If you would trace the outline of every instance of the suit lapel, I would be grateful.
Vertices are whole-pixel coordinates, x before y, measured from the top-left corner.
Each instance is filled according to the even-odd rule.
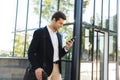
[[[61,45],[62,43],[61,37],[59,33],[57,33],[58,41],[58,42],[59,47],[63,45]]]
[[[47,28],[47,26],[43,29],[45,29],[46,37],[49,44],[50,42],[50,46],[52,46],[52,51],[53,49],[53,47],[51,38]],[[57,32],[58,44],[59,48],[62,47],[62,42],[60,34]]]
[[[50,37],[50,35],[48,31],[47,26],[45,28],[46,37],[48,42],[48,44],[49,42],[52,47],[53,50],[53,48],[52,41]]]

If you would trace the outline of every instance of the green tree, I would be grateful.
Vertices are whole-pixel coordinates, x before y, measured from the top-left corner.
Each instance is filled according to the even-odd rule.
[[[28,41],[26,41],[26,50],[24,51],[24,50],[25,46],[24,48],[25,44],[24,46],[25,42],[25,37],[23,33],[19,33],[21,34],[16,34],[15,41],[14,52],[14,56],[19,57],[23,57],[24,52],[25,52],[26,55],[29,44]],[[30,37],[29,33],[26,38],[26,40],[28,40]]]
[[[42,12],[41,18],[47,21],[48,22],[50,22],[51,16],[51,14],[58,10],[62,11],[66,14],[69,15],[67,14],[73,13],[74,15],[74,0],[60,0],[60,6],[58,6],[58,0],[43,0],[42,5],[42,10],[41,14]],[[68,34],[68,36],[67,40],[71,38],[72,36],[73,29],[72,29],[69,27],[63,27],[62,31],[61,29],[60,31],[65,34]],[[39,10],[38,6],[40,2],[39,1],[41,0],[33,0],[34,6],[34,11],[38,16],[39,14]],[[86,7],[89,3],[89,0],[84,0],[83,6],[84,10],[84,12]],[[74,16],[72,15],[68,16],[66,17],[69,17]],[[67,20],[66,23],[70,23],[68,21],[70,20]]]
[[[16,34],[15,41],[14,52],[14,56],[19,56],[19,57],[23,55],[24,45],[24,38],[23,34]]]

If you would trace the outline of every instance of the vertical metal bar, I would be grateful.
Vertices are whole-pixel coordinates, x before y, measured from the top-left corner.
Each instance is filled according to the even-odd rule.
[[[117,38],[116,36],[117,43],[116,48],[117,46],[116,50],[117,54],[116,52],[116,58],[117,56],[116,61],[117,61],[116,68],[116,80],[119,80],[119,61],[118,48],[118,27],[120,27],[118,24],[119,24],[118,20],[119,22],[119,13],[120,15],[119,10],[119,0],[117,0],[117,10],[116,8],[117,12],[117,21],[116,19],[117,23],[117,31],[116,29],[117,33]]]
[[[97,37],[96,40],[97,38],[96,43],[96,80],[98,80],[98,54],[99,56],[98,51],[98,45],[99,41],[98,36],[98,31],[97,33]]]
[[[94,54],[94,28],[92,28],[92,34],[93,32],[92,37],[92,50],[91,48],[92,52],[92,56],[91,54],[92,58],[91,56],[92,60],[92,73],[91,80],[93,80],[93,74],[94,62],[94,58],[93,60],[94,56],[93,58]]]
[[[108,56],[103,55],[100,53],[100,67],[101,67],[100,70],[101,70],[102,67],[103,70],[100,72],[100,80],[104,80],[105,77],[105,75],[107,75],[107,74],[104,75],[105,71],[104,71],[104,68],[106,68],[105,66],[103,66],[105,62],[101,62],[101,55],[102,55],[102,61],[103,61],[103,59],[105,59]],[[103,0],[102,0],[102,2],[101,2],[101,28],[103,28],[102,24],[103,25]],[[104,40],[104,42],[106,41]],[[106,80],[108,80],[106,79]],[[105,58],[104,58],[105,57]],[[102,66],[101,65],[102,65]],[[107,73],[107,72],[106,72]]]
[[[92,73],[91,80],[93,80],[93,72],[94,66],[94,62],[93,57],[94,59],[93,55],[94,57],[93,53],[94,55],[94,39],[95,35],[94,37],[95,32],[94,29],[95,17],[95,0],[94,0],[93,13],[93,25],[92,23],[93,27],[93,29],[91,30],[93,30],[92,33],[93,31],[93,36],[92,40],[93,38],[92,43]]]
[[[104,51],[104,55],[103,53],[104,57],[104,72],[103,70],[104,74],[103,72],[104,75],[102,76],[103,80],[108,80],[108,47],[109,49],[108,44],[109,44],[108,41],[109,35],[108,37],[108,32],[105,32],[104,37],[105,35],[104,40],[104,44],[105,42],[104,47],[105,45]]]
[[[74,42],[73,49],[72,63],[72,67],[71,70],[72,68],[71,73],[71,80],[80,80],[80,61],[81,53],[80,49],[81,51],[81,46],[80,46],[82,38],[82,34],[81,36],[82,30],[82,10],[83,0],[75,0],[75,9],[74,14],[75,12],[74,19],[75,17],[74,30],[74,36],[76,37]]]
[[[108,25],[108,47],[109,45],[109,36],[110,32],[109,31],[110,19],[110,0],[107,1],[109,1],[108,4],[108,22],[109,20]],[[109,46],[108,49],[108,65],[107,70],[109,73]],[[108,73],[107,78],[109,80],[109,75]]]
[[[101,7],[101,28],[103,28],[102,23],[103,25],[103,0],[102,0]]]
[[[58,10],[59,12],[60,0],[58,0],[57,12]]]
[[[17,23],[18,11],[18,0],[17,0],[16,7],[16,11],[15,24],[14,33],[14,37],[13,48],[13,52],[12,56],[14,56],[15,48],[15,44],[16,32]]]
[[[41,27],[41,22],[42,10],[42,2],[44,1],[40,0],[40,9],[39,20],[39,27]]]
[[[26,17],[26,21],[25,34],[25,38],[24,42],[25,40],[24,47],[24,52],[23,57],[25,57],[26,49],[27,36],[27,31],[28,23],[28,19],[29,7],[29,0],[28,0],[27,5],[27,10]]]
[[[93,21],[94,19],[93,24],[94,25],[95,25],[95,7],[96,3],[95,5],[96,0],[94,0],[94,7],[93,12],[94,10],[93,15]],[[94,26],[94,27],[95,27],[96,26]]]

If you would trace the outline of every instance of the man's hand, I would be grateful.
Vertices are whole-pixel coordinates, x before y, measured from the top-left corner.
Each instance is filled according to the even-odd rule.
[[[69,48],[73,45],[74,39],[69,40],[71,41],[66,42],[66,44],[65,49],[68,50],[69,50]]]
[[[37,80],[42,80],[42,72],[45,71],[41,68],[37,68],[35,71],[35,73]]]

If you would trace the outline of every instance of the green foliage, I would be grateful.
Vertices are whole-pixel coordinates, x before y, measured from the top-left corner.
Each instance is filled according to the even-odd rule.
[[[29,45],[28,41],[26,41],[26,45],[23,44],[25,44],[25,37],[23,33],[19,33],[21,34],[16,34],[15,43],[14,52],[14,56],[21,57],[23,57],[24,52],[25,52],[26,55],[27,52],[27,48],[28,50]],[[26,40],[28,40],[30,36],[31,35],[27,35]],[[25,45],[26,46],[26,50],[24,51]]]
[[[24,38],[23,34],[16,34],[15,42],[14,55],[15,56],[23,56],[24,44]]]
[[[48,22],[50,22],[51,16],[52,14],[58,10],[58,0],[43,0],[42,5],[42,16],[40,16]],[[73,1],[75,0],[70,1],[72,0],[60,0],[60,3],[59,10],[64,12],[66,14],[70,13],[71,9],[73,12],[74,6],[73,2],[74,3]],[[33,0],[34,6],[34,12],[39,15],[39,11],[38,13],[39,10],[39,7],[38,6],[40,2],[38,1],[40,0]]]
[[[39,3],[40,0],[32,0],[34,3],[34,11],[37,15],[39,12],[39,8],[38,10],[39,5],[38,7]]]
[[[10,57],[12,52],[10,51],[1,50],[0,53],[0,57]]]
[[[85,12],[85,10],[88,4],[89,4],[89,0],[84,0],[83,5],[83,12]]]

